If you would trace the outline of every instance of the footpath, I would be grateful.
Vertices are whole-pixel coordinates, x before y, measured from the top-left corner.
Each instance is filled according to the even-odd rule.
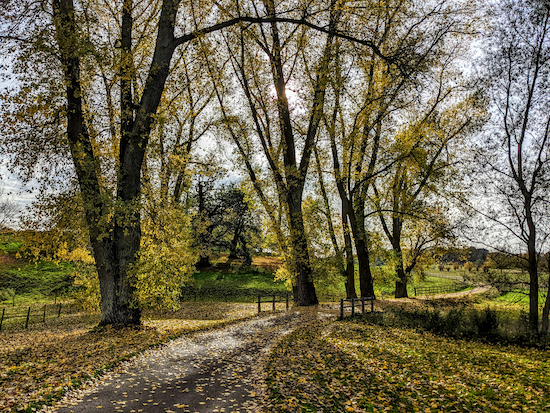
[[[299,309],[268,316],[261,316],[217,329],[178,338],[159,348],[148,351],[124,363],[113,371],[69,394],[55,406],[46,408],[44,412],[74,413],[99,412],[142,412],[146,413],[195,412],[245,412],[258,410],[258,405],[263,399],[262,389],[263,373],[262,369],[272,348],[282,337],[305,323],[309,323],[322,315],[316,311]]]

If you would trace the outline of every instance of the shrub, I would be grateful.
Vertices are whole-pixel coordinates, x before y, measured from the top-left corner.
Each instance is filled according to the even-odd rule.
[[[475,309],[472,314],[472,324],[477,328],[477,337],[484,337],[491,338],[496,336],[499,324],[497,315],[496,311],[488,307],[481,311]]]
[[[427,309],[407,309],[403,307],[390,310],[384,317],[365,315],[368,320],[377,324],[418,328],[438,334],[450,337],[488,340],[492,341],[497,340],[519,343],[518,337],[512,337],[505,331],[500,331],[499,315],[496,310],[487,307],[482,310],[475,308],[469,308],[464,305],[447,310],[437,308]],[[535,343],[532,339],[523,343]],[[526,334],[519,333],[522,338]]]

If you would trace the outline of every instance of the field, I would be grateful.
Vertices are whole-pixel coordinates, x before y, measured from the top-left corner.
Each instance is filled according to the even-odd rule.
[[[277,345],[269,357],[265,382],[266,410],[275,412],[362,411],[455,411],[459,412],[512,411],[544,412],[550,410],[550,347],[547,341],[527,336],[522,327],[522,317],[526,302],[520,293],[500,294],[494,291],[482,296],[457,299],[390,300],[394,288],[390,285],[375,285],[378,298],[374,313],[337,322],[335,317],[322,319],[290,334]],[[195,274],[192,283],[184,288],[181,308],[174,312],[144,311],[143,326],[137,329],[96,328],[100,315],[76,308],[69,314],[47,316],[45,324],[38,315],[25,330],[22,319],[5,323],[0,338],[0,411],[33,411],[44,404],[50,404],[87,380],[96,379],[122,361],[180,335],[203,329],[214,328],[256,315],[257,307],[254,303],[258,294],[289,292],[283,281],[273,281],[278,259],[271,257],[255,257],[252,268],[230,263],[222,254],[213,267]],[[0,309],[24,309],[31,305],[38,311],[45,304],[57,300],[69,304],[72,290],[71,264],[28,261],[16,255],[22,246],[16,240],[1,238],[0,290],[16,293],[0,302]],[[464,271],[441,271],[432,267],[424,279],[412,279],[410,296],[416,287],[453,285]],[[322,301],[344,297],[343,284],[319,284],[319,295]]]

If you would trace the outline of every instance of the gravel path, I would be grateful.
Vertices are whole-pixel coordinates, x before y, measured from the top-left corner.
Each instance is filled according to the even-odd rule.
[[[283,336],[301,325],[321,316],[315,310],[292,310],[282,314],[258,317],[219,329],[203,332],[173,340],[160,348],[148,351],[127,362],[95,382],[67,395],[61,402],[45,411],[62,413],[105,412],[237,412],[256,411],[262,395],[261,385],[263,376],[262,367],[273,345]]]

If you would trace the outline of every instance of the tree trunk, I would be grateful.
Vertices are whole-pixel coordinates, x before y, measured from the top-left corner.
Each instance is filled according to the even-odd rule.
[[[345,272],[346,280],[345,284],[346,288],[346,299],[355,298],[357,297],[355,289],[355,273],[353,252],[352,243],[349,226],[347,220],[348,219],[347,210],[342,206],[342,215],[344,238],[345,264]]]
[[[360,289],[361,297],[374,297],[373,278],[370,269],[370,263],[369,252],[367,244],[365,239],[361,237],[356,237],[354,233],[357,256],[359,269],[359,275]]]
[[[539,288],[538,265],[538,258],[536,248],[536,230],[532,215],[531,206],[531,195],[526,196],[524,193],[526,218],[529,231],[528,244],[528,271],[530,279],[529,298],[529,327],[532,332],[538,332],[539,325]]]
[[[396,271],[398,279],[395,284],[395,298],[408,298],[408,294],[407,287],[408,282],[407,275],[403,268],[402,264],[401,262],[396,265]]]
[[[547,254],[547,264],[548,278],[547,293],[543,310],[542,315],[542,321],[541,332],[545,334],[549,333],[549,327],[550,305],[550,250]]]
[[[80,59],[77,51],[76,26],[73,0],[56,0],[54,4],[54,23],[56,30],[56,39],[58,44],[66,82],[67,112],[67,135],[80,189],[88,229],[100,285],[102,317],[99,325],[112,324],[119,324],[123,325],[140,323],[140,311],[133,297],[133,288],[128,279],[128,267],[123,257],[134,257],[137,251],[135,242],[126,243],[122,242],[120,236],[110,234],[112,220],[108,219],[110,211],[104,201],[99,179],[100,173],[99,159],[94,156],[92,144],[87,128],[82,105],[80,75]],[[139,249],[139,238],[137,245]]]
[[[296,286],[294,290],[295,295],[294,299],[298,306],[307,306],[319,304],[312,278],[313,273],[310,262],[308,247],[304,226],[301,202],[301,194],[296,191],[288,191],[287,196],[287,200],[289,208],[289,222],[291,238],[291,242],[294,254],[294,263],[296,274]]]

